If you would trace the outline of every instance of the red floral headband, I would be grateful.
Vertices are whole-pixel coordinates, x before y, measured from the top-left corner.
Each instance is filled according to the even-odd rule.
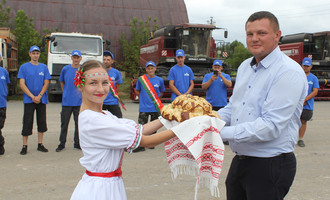
[[[84,86],[85,80],[85,75],[83,71],[83,68],[81,67],[79,67],[78,71],[77,71],[73,80],[74,80],[74,84],[76,88],[80,88]]]

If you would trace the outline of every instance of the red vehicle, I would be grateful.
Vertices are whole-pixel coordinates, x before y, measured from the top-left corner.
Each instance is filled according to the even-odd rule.
[[[308,33],[302,33],[290,35],[283,36],[280,41],[279,45],[281,50],[287,55],[300,64],[304,57],[308,57],[312,58],[313,62],[313,67],[311,72],[318,77],[319,81],[320,87],[318,94],[316,97],[317,100],[330,100],[330,46],[330,31],[324,31],[326,32]]]
[[[216,56],[216,45],[211,33],[215,29],[222,29],[213,25],[195,24],[182,24],[178,25],[169,25],[156,30],[147,44],[140,47],[140,58],[141,72],[144,73],[143,68],[148,61],[154,61],[157,66],[156,75],[162,77],[165,82],[165,86],[166,90],[162,100],[170,100],[171,91],[167,79],[170,68],[176,64],[175,53],[177,49],[184,49],[186,58],[184,63],[192,69],[195,77],[195,86],[193,90],[193,95],[203,96],[205,93],[201,87],[202,81],[205,74],[210,72],[212,64]],[[131,84],[130,98],[134,101],[138,99],[134,90],[137,79],[133,78]],[[225,38],[227,37],[227,31],[224,32]]]

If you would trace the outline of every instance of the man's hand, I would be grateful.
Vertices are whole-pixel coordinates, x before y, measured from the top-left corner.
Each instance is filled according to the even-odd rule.
[[[34,103],[39,104],[41,101],[41,97],[39,94],[38,96],[34,96],[32,99]]]

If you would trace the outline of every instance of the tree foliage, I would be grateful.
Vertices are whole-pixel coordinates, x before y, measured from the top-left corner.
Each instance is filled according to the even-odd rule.
[[[243,61],[248,58],[252,56],[252,55],[244,45],[244,44],[236,40],[235,41],[224,46],[224,50],[228,52],[228,56],[225,60],[227,64],[228,65],[229,65],[231,69],[235,69],[236,70]]]
[[[19,65],[20,65],[31,60],[28,54],[29,52],[29,48],[34,45],[40,46],[41,42],[41,37],[39,33],[34,29],[33,20],[33,18],[29,18],[25,13],[24,10],[18,10],[16,16],[14,20],[14,28],[13,32],[15,35],[17,39],[18,45],[19,43],[18,54],[18,61]],[[41,58],[38,60],[43,63],[46,58],[45,55],[41,55]]]
[[[143,22],[143,20],[138,20],[137,18],[133,18],[129,25],[131,29],[131,36],[130,40],[123,32],[119,41],[122,46],[123,52],[123,61],[119,65],[121,69],[127,73],[127,76],[131,76],[129,77],[135,76],[139,74],[139,65],[140,67],[139,61],[140,47],[145,44],[147,44],[148,40],[150,36],[150,33],[158,28],[158,25],[156,24],[157,20],[155,17],[153,20],[153,26],[151,26],[151,25],[152,20],[150,16],[146,21]]]
[[[10,16],[10,10],[11,10],[9,6],[5,8],[6,0],[2,0],[2,3],[0,3],[0,27],[9,27],[7,28],[11,27]]]

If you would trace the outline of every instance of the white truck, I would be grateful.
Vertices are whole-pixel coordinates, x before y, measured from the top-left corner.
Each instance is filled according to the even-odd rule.
[[[81,63],[91,59],[97,60],[103,62],[103,40],[102,35],[87,34],[79,33],[72,33],[54,32],[43,38],[43,43],[41,47],[41,51],[43,51],[45,46],[45,42],[48,42],[48,50],[47,65],[52,78],[51,77],[50,83],[48,89],[48,97],[51,102],[57,101],[61,101],[62,95],[62,91],[59,80],[60,74],[62,69],[65,65],[72,64],[71,56],[71,52],[76,49],[81,51],[82,55],[82,59]],[[106,43],[107,49],[110,44],[108,40]]]

